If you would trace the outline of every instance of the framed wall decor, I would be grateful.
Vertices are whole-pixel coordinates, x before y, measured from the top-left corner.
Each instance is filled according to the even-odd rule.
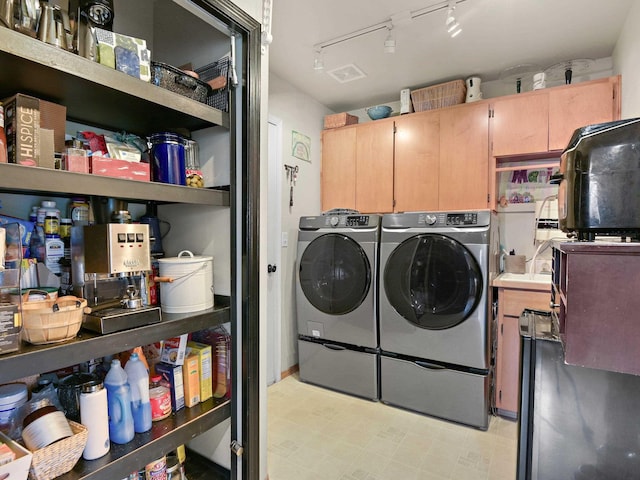
[[[295,131],[292,131],[292,156],[299,159],[304,161],[311,162],[310,154],[311,142],[310,137]]]

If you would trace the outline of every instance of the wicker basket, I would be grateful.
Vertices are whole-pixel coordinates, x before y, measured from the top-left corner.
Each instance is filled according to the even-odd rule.
[[[88,435],[88,429],[81,424],[69,420],[69,424],[73,433],[71,437],[65,438],[46,447],[35,451],[33,454],[31,465],[28,476],[29,480],[49,480],[55,478],[68,472],[73,468],[81,456],[87,441]]]
[[[415,112],[426,111],[451,106],[464,103],[466,94],[466,86],[464,80],[456,80],[449,82],[431,86],[411,91],[411,98]]]
[[[27,301],[23,295],[22,312],[22,334],[25,341],[34,344],[45,344],[62,342],[74,338],[77,334],[82,324],[83,310],[87,305],[87,300],[71,296],[64,296],[55,300]],[[28,300],[28,291],[25,295]]]

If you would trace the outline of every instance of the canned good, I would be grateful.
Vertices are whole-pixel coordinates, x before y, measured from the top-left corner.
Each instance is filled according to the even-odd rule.
[[[145,466],[145,476],[146,480],[167,480],[167,474],[166,457],[164,456]]]

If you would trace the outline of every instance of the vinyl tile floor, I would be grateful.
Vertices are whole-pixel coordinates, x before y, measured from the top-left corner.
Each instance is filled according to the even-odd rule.
[[[268,436],[268,480],[514,480],[516,475],[517,422],[496,416],[491,416],[489,430],[483,431],[451,423],[376,402],[358,398],[301,382],[298,375],[294,374],[267,388]]]

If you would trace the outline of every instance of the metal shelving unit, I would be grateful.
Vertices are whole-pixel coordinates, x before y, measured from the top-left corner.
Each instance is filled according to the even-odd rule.
[[[140,345],[145,345],[182,334],[205,329],[229,322],[229,308],[224,306],[189,314],[162,314],[162,322],[104,335],[98,334],[82,329],[77,337],[67,342],[47,345],[32,345],[23,343],[20,351],[0,356],[0,384],[24,377],[69,366],[71,363],[96,358],[130,349]]]
[[[219,206],[230,206],[229,191],[195,188],[161,183],[130,180],[87,174],[10,164],[0,164],[0,193],[21,193],[33,195],[46,195],[66,197],[74,195],[96,195],[108,197],[113,197],[134,202],[154,201],[159,204],[164,203],[177,203]]]
[[[67,119],[102,128],[115,127],[143,136],[155,131],[162,131],[168,127],[178,125],[191,131],[217,125],[229,129],[229,114],[165,89],[161,88],[105,66],[47,44],[7,28],[0,29],[0,99],[18,92],[32,95],[67,106]]]

